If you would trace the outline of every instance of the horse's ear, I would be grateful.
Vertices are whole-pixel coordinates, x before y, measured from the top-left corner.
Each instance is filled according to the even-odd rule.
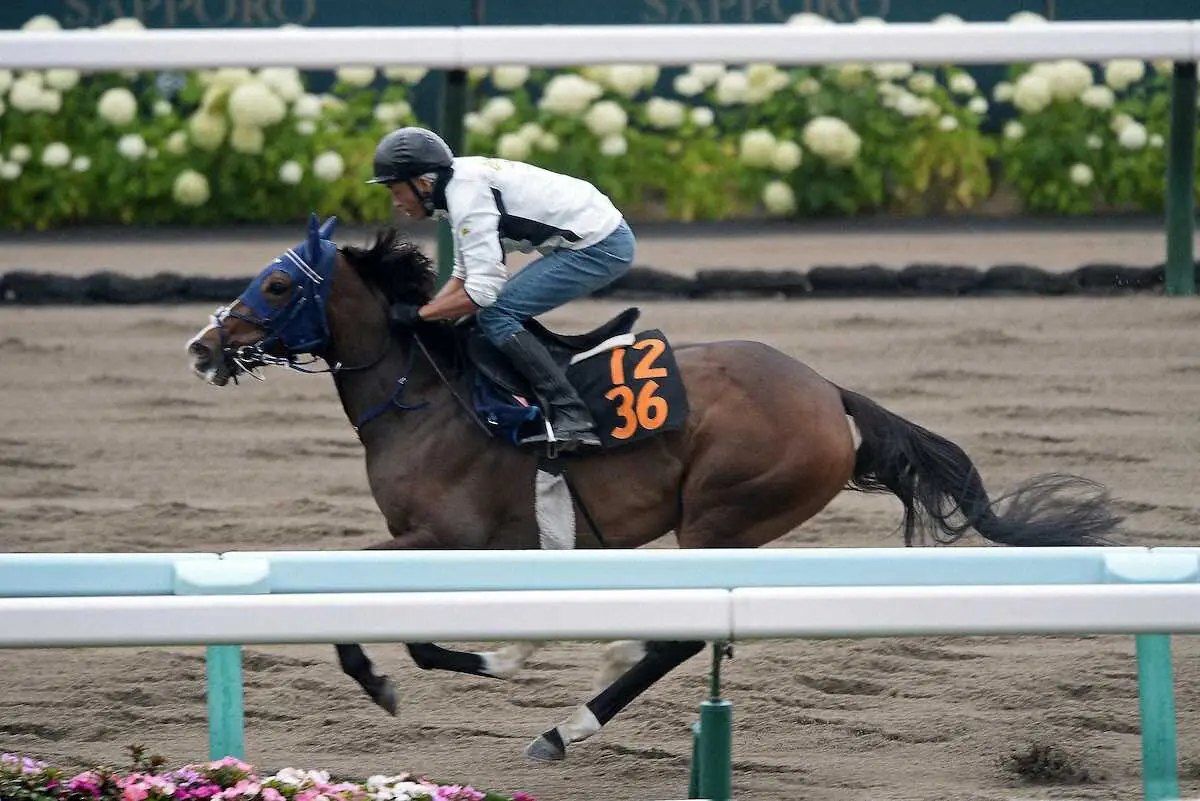
[[[330,216],[321,225],[318,234],[319,238],[323,240],[327,240],[331,238],[335,228],[337,220],[336,216]]]
[[[313,259],[320,251],[320,231],[319,220],[317,215],[314,211],[310,217],[306,242],[306,254],[309,259]]]

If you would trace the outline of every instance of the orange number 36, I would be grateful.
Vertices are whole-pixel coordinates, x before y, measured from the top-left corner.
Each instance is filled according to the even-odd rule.
[[[617,401],[617,413],[624,422],[610,433],[614,439],[622,440],[632,437],[638,429],[655,430],[664,424],[669,414],[669,405],[665,399],[655,394],[660,385],[653,379],[668,376],[667,368],[652,366],[666,348],[665,342],[657,339],[646,339],[633,344],[633,349],[647,351],[638,362],[633,371],[634,379],[646,381],[635,396],[634,390],[625,383],[624,348],[613,349],[610,364],[613,387],[605,395],[605,399]]]

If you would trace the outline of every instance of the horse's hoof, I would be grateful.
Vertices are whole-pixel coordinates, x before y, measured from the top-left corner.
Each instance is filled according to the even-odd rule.
[[[398,715],[398,693],[395,684],[390,678],[385,676],[380,684],[378,691],[372,696],[374,701],[392,716]]]
[[[543,734],[530,743],[525,750],[525,755],[532,760],[542,762],[560,761],[565,759],[565,748],[560,744],[556,744]]]

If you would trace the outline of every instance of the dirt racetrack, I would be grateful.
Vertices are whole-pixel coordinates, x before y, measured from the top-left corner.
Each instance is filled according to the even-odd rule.
[[[6,308],[0,315],[0,551],[107,551],[356,548],[386,536],[366,488],[359,448],[327,379],[274,371],[266,382],[215,390],[188,372],[182,345],[207,319],[209,307]],[[1194,545],[1200,541],[1200,350],[1200,306],[1193,299],[1119,298],[667,303],[643,305],[643,324],[662,327],[676,341],[737,337],[764,340],[965,446],[995,492],[1043,470],[1078,472],[1107,484],[1119,499],[1131,544]],[[725,675],[735,710],[735,794],[738,799],[831,801],[1071,798],[1141,798],[1136,674],[1132,637],[935,638],[765,642],[740,645]],[[525,763],[522,747],[587,696],[601,646],[573,643],[548,646],[513,683],[417,671],[398,645],[367,649],[403,690],[401,717],[388,718],[339,672],[330,646],[253,647],[246,654],[248,760],[268,770],[294,764],[354,776],[406,770],[508,790],[526,789],[542,801],[664,799],[686,795],[690,724],[704,695],[707,657],[696,658],[556,765]],[[0,651],[0,751],[22,751],[74,765],[120,760],[128,743],[142,742],[175,762],[205,758],[207,745],[201,648]],[[899,504],[890,499],[845,495],[780,546],[899,546]],[[1174,639],[1184,796],[1200,796],[1200,648],[1191,637]],[[1060,746],[1102,781],[1078,787],[1025,787],[997,761],[1035,740]],[[583,302],[546,317],[555,328],[579,330],[618,310],[617,303]]]

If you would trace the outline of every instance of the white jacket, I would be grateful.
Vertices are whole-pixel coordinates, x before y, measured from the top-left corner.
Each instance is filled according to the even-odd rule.
[[[443,186],[435,188],[434,201],[439,211],[435,216],[450,221],[454,242],[453,276],[463,280],[466,293],[480,308],[494,304],[509,275],[505,263],[505,253],[538,251],[544,254],[562,248],[581,250],[607,238],[624,219],[611,200],[587,181],[552,172],[529,164],[488,157],[461,157],[453,159],[453,174]]]

